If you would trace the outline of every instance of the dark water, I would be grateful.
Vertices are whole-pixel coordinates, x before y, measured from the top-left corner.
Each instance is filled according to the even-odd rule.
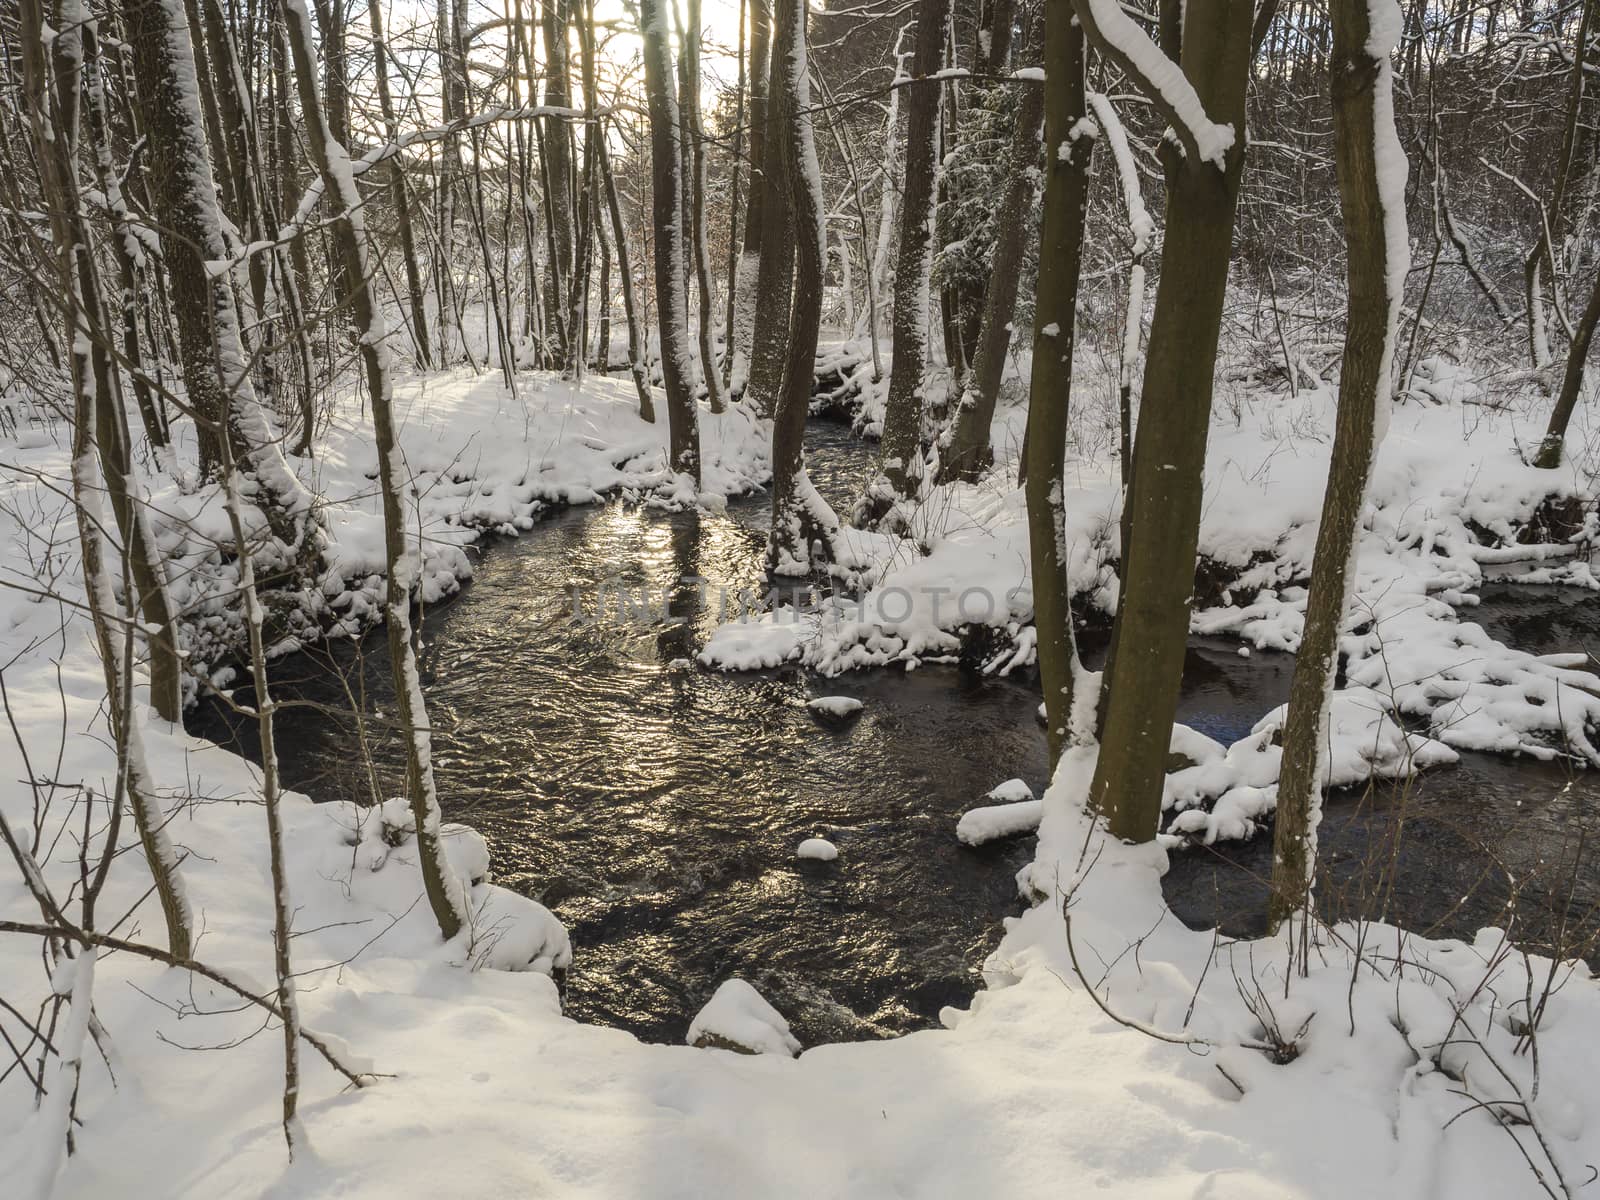
[[[1466,938],[1485,926],[1510,927],[1518,941],[1532,948],[1581,955],[1596,966],[1600,912],[1600,773],[1574,764],[1462,752],[1459,764],[1431,770],[1408,782],[1378,782],[1367,788],[1329,794],[1319,835],[1319,899],[1325,916],[1385,917],[1417,932]],[[1255,935],[1264,930],[1271,860],[1270,829],[1250,843],[1191,848],[1175,857],[1163,889],[1176,914],[1194,927],[1220,926],[1226,935]],[[1600,597],[1580,589],[1499,585],[1483,588],[1480,605],[1460,613],[1511,646],[1537,653],[1600,651]],[[1261,714],[1287,700],[1292,656],[1258,653],[1246,661],[1228,644],[1206,658],[1236,686],[1211,686],[1185,700],[1199,705],[1219,741],[1244,734]]]
[[[726,516],[648,513],[614,504],[555,513],[521,539],[492,541],[462,594],[425,614],[424,678],[435,728],[435,764],[446,814],[489,835],[497,881],[546,902],[570,928],[577,956],[565,986],[569,1013],[661,1041],[680,1041],[694,1012],[732,974],[751,981],[786,1015],[805,1044],[894,1034],[935,1023],[940,1006],[966,1003],[1017,899],[1013,875],[1031,856],[1031,838],[970,850],[954,840],[955,819],[995,784],[1018,774],[1039,792],[1047,766],[1032,683],[983,679],[948,665],[814,680],[796,669],[728,676],[680,667],[719,620],[714,585],[759,587],[768,501],[761,495],[732,502]],[[1560,767],[1471,755],[1405,789],[1332,796],[1323,825],[1323,905],[1331,911],[1386,912],[1410,925],[1469,936],[1503,909],[1508,869],[1523,888],[1518,926],[1533,940],[1557,941],[1561,921],[1592,931],[1600,889],[1593,869],[1578,872],[1575,902],[1565,903],[1578,833],[1600,810],[1600,779]],[[1190,649],[1179,719],[1226,743],[1287,697],[1292,657],[1238,656],[1236,642],[1197,640]],[[1176,913],[1192,925],[1250,934],[1263,923],[1271,835],[1250,844],[1176,854],[1165,892]],[[354,723],[292,707],[279,715],[279,747],[288,784],[323,798],[371,798]],[[347,686],[369,714],[393,711],[382,637],[278,663],[276,694],[345,707]],[[1600,631],[1592,596],[1502,588],[1476,616],[1526,649],[1572,649]],[[835,504],[845,504],[864,482],[872,453],[835,425],[815,422],[807,434],[814,479]],[[570,587],[587,594],[603,580],[669,595],[666,620],[575,624]],[[253,757],[255,736],[218,705],[202,705],[190,728]],[[373,718],[368,746],[384,795],[398,793],[404,763],[398,739]],[[808,696],[844,694],[864,700],[862,715],[841,725],[820,722],[803,705]],[[833,864],[796,860],[797,843],[826,835],[841,851]],[[687,575],[712,581],[711,600],[680,580]]]
[[[434,726],[435,763],[446,816],[479,827],[491,841],[496,881],[543,900],[569,927],[577,955],[565,985],[568,1011],[578,1018],[622,1026],[649,1040],[681,1041],[695,1011],[727,976],[745,977],[786,1014],[804,1043],[893,1034],[935,1023],[940,1007],[970,999],[981,963],[1000,938],[1000,917],[1019,910],[1014,875],[1031,854],[1021,841],[975,852],[954,840],[956,818],[999,782],[1019,774],[1037,789],[1046,781],[1045,745],[1034,715],[1038,694],[1027,684],[977,679],[946,665],[812,680],[796,669],[730,676],[670,665],[693,654],[719,620],[714,584],[760,587],[768,498],[759,495],[731,503],[727,517],[643,512],[617,504],[555,513],[522,538],[493,542],[461,596],[426,613],[424,679]],[[288,783],[322,798],[367,799],[369,790],[354,729],[319,713],[290,709],[279,715],[278,742]],[[369,711],[393,711],[382,636],[324,654],[302,654],[276,665],[275,695],[345,705],[342,672]],[[570,593],[608,580],[672,591],[668,622],[574,624]],[[861,489],[873,453],[836,425],[816,422],[809,434],[817,485],[841,505]],[[202,706],[190,728],[252,755],[255,736],[217,706]],[[843,725],[823,724],[803,706],[807,697],[843,694],[864,700],[863,713]],[[391,734],[370,747],[387,795],[400,791],[403,749]],[[796,845],[814,834],[834,840],[840,857],[830,864],[795,859]],[[683,575],[712,581],[711,600],[703,604]]]

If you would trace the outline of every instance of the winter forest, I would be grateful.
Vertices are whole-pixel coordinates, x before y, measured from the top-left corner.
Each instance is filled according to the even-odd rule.
[[[9,0],[0,11],[0,1185],[5,1197],[903,1197],[1556,1198],[1600,1196],[1600,353],[1600,0]]]

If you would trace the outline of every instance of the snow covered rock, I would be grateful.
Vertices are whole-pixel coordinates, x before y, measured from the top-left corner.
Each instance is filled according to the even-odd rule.
[[[447,858],[458,877],[471,887],[488,882],[490,875],[490,851],[486,840],[480,832],[465,825],[454,823],[445,823],[440,826],[440,840]]]
[[[807,702],[807,708],[819,716],[836,720],[843,720],[861,711],[864,706],[859,699],[846,696],[828,696],[812,698]]]
[[[572,957],[570,938],[564,924],[540,903],[518,893],[492,885],[486,885],[475,892],[477,903],[473,916],[471,939],[472,962],[475,967],[507,971],[530,971],[547,975],[570,966]]]
[[[1033,832],[1039,826],[1042,816],[1042,803],[1035,799],[1032,790],[1023,779],[1013,778],[998,785],[985,796],[995,804],[976,807],[963,814],[957,825],[957,837],[964,845],[977,846],[996,839]]]
[[[691,1023],[685,1040],[688,1044],[697,1048],[727,1049],[746,1054],[781,1054],[794,1057],[802,1050],[799,1041],[791,1034],[787,1020],[762,997],[753,986],[738,978],[730,978],[721,985]]]
[[[996,839],[1030,833],[1037,829],[1043,817],[1043,802],[1036,800],[1026,800],[1017,802],[976,807],[964,813],[958,822],[956,831],[958,839],[969,846],[977,846]]]
[[[838,858],[838,849],[832,842],[820,837],[811,837],[802,841],[796,849],[796,858],[823,861],[832,861]]]
[[[1035,799],[1034,793],[1027,783],[1020,778],[1012,778],[998,785],[986,794],[987,798],[999,803],[1015,803]]]

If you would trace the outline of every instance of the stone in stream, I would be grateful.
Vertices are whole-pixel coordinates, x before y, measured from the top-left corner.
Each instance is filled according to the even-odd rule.
[[[827,723],[843,723],[863,709],[863,703],[858,699],[846,696],[827,696],[813,698],[807,701],[807,708],[817,717]]]
[[[731,978],[722,983],[691,1023],[685,1041],[695,1048],[723,1049],[745,1054],[780,1054],[794,1057],[800,1053],[801,1045],[791,1032],[788,1021],[760,995],[753,986],[741,979]]]

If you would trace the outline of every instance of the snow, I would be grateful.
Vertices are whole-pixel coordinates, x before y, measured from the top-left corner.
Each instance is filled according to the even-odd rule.
[[[5,999],[26,1013],[70,985],[56,1043],[82,1058],[73,1158],[55,1154],[66,1105],[38,1106],[21,1071],[0,1082],[0,1159],[29,1200],[42,1179],[63,1200],[97,1197],[579,1195],[611,1200],[715,1195],[881,1197],[1316,1197],[1445,1195],[1470,1200],[1542,1194],[1528,1164],[1577,1188],[1600,1157],[1600,992],[1585,967],[1522,954],[1494,929],[1466,941],[1425,939],[1379,923],[1322,929],[1303,978],[1284,937],[1235,941],[1182,928],[1161,899],[1165,846],[1126,847],[1101,834],[1083,808],[1094,752],[1074,749],[1036,802],[1007,782],[989,798],[1038,805],[1038,848],[1017,882],[1033,906],[1008,921],[970,1007],[943,1011],[943,1026],[885,1042],[816,1046],[802,1055],[786,1021],[745,982],[724,982],[685,1038],[717,1031],[765,1051],[751,1056],[656,1044],[563,1017],[554,976],[585,954],[538,902],[483,881],[469,886],[474,926],[463,941],[442,945],[422,894],[405,805],[363,809],[286,793],[282,813],[304,1026],[376,1078],[358,1091],[309,1053],[300,1090],[307,1142],[287,1164],[280,1130],[282,1045],[236,997],[192,974],[116,952],[47,977],[36,938],[0,934]],[[1425,373],[1444,400],[1397,408],[1364,524],[1357,593],[1374,624],[1350,628],[1351,680],[1333,714],[1351,738],[1329,765],[1351,776],[1370,746],[1396,768],[1465,731],[1550,751],[1551,717],[1587,686],[1586,671],[1502,646],[1459,614],[1481,581],[1513,565],[1515,532],[1552,488],[1587,497],[1583,480],[1524,469],[1512,448],[1512,427],[1543,428],[1524,414],[1463,422],[1465,384],[1439,359]],[[493,381],[457,374],[399,386],[400,440],[425,551],[414,570],[419,589],[443,595],[471,570],[464,549],[486,529],[518,528],[549,506],[615,495],[643,504],[690,504],[666,472],[664,430],[637,421],[630,385],[527,379],[515,402]],[[1032,660],[1024,539],[1018,498],[992,479],[918,511],[925,556],[886,536],[850,542],[869,594],[903,582],[948,590],[826,619],[719,629],[788,640],[784,658],[838,669],[948,655],[959,642],[961,589],[981,584],[995,597],[996,673]],[[1220,404],[1202,548],[1235,571],[1234,596],[1195,618],[1256,646],[1293,645],[1332,405],[1311,388],[1296,401],[1243,399],[1237,425]],[[207,962],[265,992],[272,977],[270,875],[256,772],[224,750],[145,718],[146,767],[160,788]],[[35,768],[0,740],[0,772],[14,782],[45,771],[59,784],[48,831],[72,831],[41,866],[59,896],[76,883],[84,785],[101,790],[114,772],[104,722],[105,679],[82,619],[11,587],[0,594],[7,692]],[[315,467],[292,463],[329,501],[329,594],[353,620],[377,593],[382,548],[368,474],[377,463],[352,411],[339,412]],[[55,444],[0,446],[0,564],[28,579],[37,530],[59,529],[51,570],[69,594],[77,585],[70,525],[43,479],[64,479],[71,465]],[[1073,586],[1098,610],[1115,607],[1116,478],[1081,459],[1071,465],[1066,533]],[[1226,784],[1214,823],[1258,821],[1271,786],[1257,770],[1273,752],[1271,720],[1233,748],[1175,729],[1195,797]],[[705,421],[708,489],[723,495],[763,479],[764,430],[733,413]],[[134,940],[159,941],[159,918],[130,828],[100,911]],[[165,489],[157,507],[216,522],[217,496]],[[28,889],[0,870],[0,916],[38,920]],[[443,828],[447,850],[465,877],[484,866],[483,842]],[[1539,569],[1578,579],[1583,555],[1530,550]],[[90,988],[118,1082],[86,1040]],[[0,813],[31,829],[28,788],[0,792]],[[190,546],[169,521],[158,533],[172,549]],[[1397,712],[1429,723],[1428,735],[1398,726]]]
[[[1167,115],[1178,123],[1178,132],[1185,146],[1195,151],[1199,160],[1224,169],[1227,153],[1237,139],[1232,125],[1211,123],[1194,88],[1180,67],[1164,54],[1137,23],[1124,12],[1118,0],[1086,0],[1079,12],[1118,59],[1122,60]]]
[[[1019,778],[1012,778],[998,785],[987,794],[987,798],[1000,802],[1008,803],[1034,799],[1034,792],[1025,781]]]
[[[837,848],[832,842],[820,837],[811,837],[803,840],[796,849],[796,857],[800,859],[823,861],[833,861],[837,858],[839,853]]]
[[[1451,760],[1451,751],[1478,750],[1600,763],[1600,679],[1580,658],[1537,656],[1499,642],[1470,620],[1476,587],[1531,562],[1539,580],[1594,586],[1584,547],[1596,532],[1594,487],[1581,463],[1558,475],[1527,467],[1516,449],[1519,432],[1543,427],[1539,397],[1521,397],[1500,409],[1486,406],[1467,363],[1437,354],[1418,365],[1418,383],[1431,402],[1397,404],[1376,464],[1357,542],[1352,603],[1340,649],[1347,659],[1348,688],[1335,699],[1335,787],[1403,775]],[[985,671],[1002,675],[1035,662],[1025,497],[1013,482],[1023,409],[1000,410],[991,439],[1001,460],[983,482],[939,487],[918,507],[905,538],[846,530],[838,575],[862,593],[800,610],[784,606],[729,622],[712,631],[698,657],[702,666],[725,670],[766,669],[791,662],[830,677],[855,669],[955,658],[974,633],[987,633]],[[1193,633],[1237,638],[1245,650],[1294,651],[1299,643],[1336,404],[1334,386],[1322,383],[1293,397],[1248,391],[1218,409],[1211,431],[1199,551],[1228,581],[1221,595],[1192,613]],[[1259,731],[1217,751],[1231,755],[1227,767],[1211,766],[1203,789],[1187,778],[1167,796],[1176,835],[1204,840],[1253,834],[1275,802],[1278,749]],[[1069,461],[1062,537],[1071,589],[1106,617],[1115,611],[1121,487],[1114,467],[1081,456]],[[1572,544],[1524,546],[1518,535],[1550,497],[1575,499],[1585,515]],[[1261,790],[1232,796],[1214,821],[1203,817],[1229,793],[1247,787]],[[1115,396],[1115,386],[1085,392]],[[1401,722],[1420,726],[1402,738]]]
[[[795,1057],[802,1047],[790,1032],[788,1021],[749,984],[739,978],[731,978],[722,983],[691,1023],[685,1040],[690,1046],[729,1049],[748,1054],[771,1054]]]
[[[862,711],[863,702],[853,697],[845,696],[826,696],[814,698],[807,702],[807,707],[813,712],[837,719],[849,716]]]
[[[1042,819],[1042,802],[1037,800],[1023,800],[973,808],[964,813],[957,823],[956,836],[962,842],[970,846],[978,846],[992,840],[1034,832]]]

